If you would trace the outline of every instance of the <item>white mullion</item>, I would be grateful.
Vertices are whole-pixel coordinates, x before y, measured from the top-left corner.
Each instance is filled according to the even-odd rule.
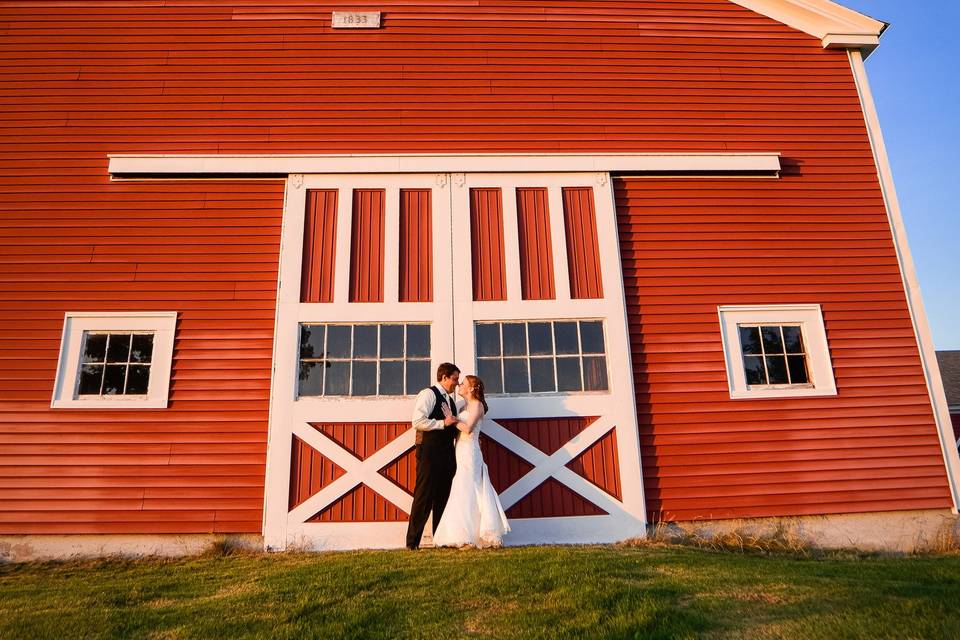
[[[551,244],[553,260],[556,301],[570,301],[569,265],[567,255],[566,241],[565,220],[563,208],[562,187],[553,185],[547,187],[549,220],[551,236]]]
[[[337,189],[338,194],[337,203],[337,214],[336,247],[335,251],[336,261],[334,276],[334,302],[337,306],[349,304],[349,294],[350,274],[352,258],[351,253],[351,245],[353,206],[353,185],[345,185]]]
[[[506,184],[500,187],[501,193],[503,224],[503,242],[506,274],[507,300],[514,303],[519,302],[522,298],[521,276],[520,271],[518,213],[516,190],[516,185]]]
[[[384,194],[385,201],[384,206],[385,219],[384,232],[384,279],[383,283],[384,289],[384,303],[396,303],[399,299],[399,262],[400,222],[400,189],[396,184],[385,187]]]

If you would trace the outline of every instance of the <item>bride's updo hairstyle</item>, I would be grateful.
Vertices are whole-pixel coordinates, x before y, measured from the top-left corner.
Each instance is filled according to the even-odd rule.
[[[471,385],[476,399],[480,401],[483,406],[485,414],[489,411],[488,405],[485,399],[484,390],[484,384],[482,380],[476,376],[472,375],[464,376]]]

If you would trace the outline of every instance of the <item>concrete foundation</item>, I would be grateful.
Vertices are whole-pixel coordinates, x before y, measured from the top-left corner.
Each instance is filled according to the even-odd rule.
[[[255,534],[189,534],[91,535],[0,535],[0,562],[19,562],[91,558],[116,557],[133,558],[149,556],[176,557],[200,554],[219,546],[260,551],[263,547],[262,536]]]

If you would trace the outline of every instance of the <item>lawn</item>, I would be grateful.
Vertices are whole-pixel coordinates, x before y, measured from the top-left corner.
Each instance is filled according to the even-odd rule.
[[[399,638],[772,638],[959,638],[960,630],[960,557],[867,557],[832,555],[815,559],[789,555],[761,556],[677,547],[647,546],[643,547],[547,547],[473,551],[438,550],[307,554],[243,554],[171,560],[97,561],[0,565],[0,638]]]

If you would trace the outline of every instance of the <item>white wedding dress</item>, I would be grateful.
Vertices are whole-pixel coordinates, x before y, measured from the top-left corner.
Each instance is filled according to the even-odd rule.
[[[449,498],[433,538],[434,546],[455,546],[472,545],[476,547],[500,546],[504,534],[511,530],[497,494],[491,483],[487,466],[484,462],[479,444],[479,437],[483,422],[483,415],[481,414],[471,433],[460,432],[455,446],[456,470]],[[467,416],[468,412],[460,412],[461,421]]]

